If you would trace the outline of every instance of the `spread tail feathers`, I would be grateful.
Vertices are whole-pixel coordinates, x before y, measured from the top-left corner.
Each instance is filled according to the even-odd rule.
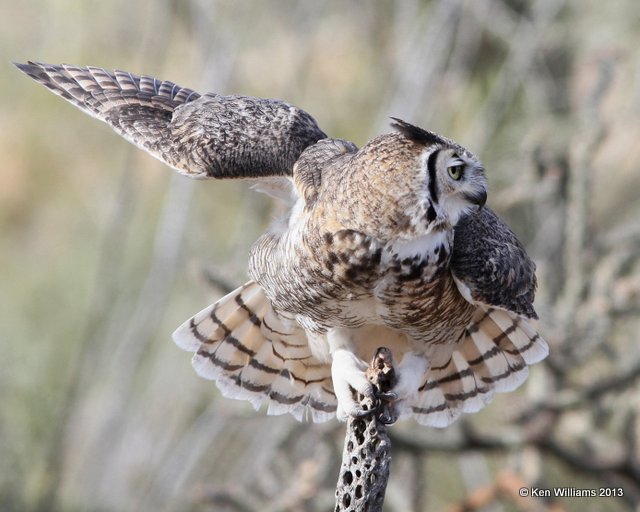
[[[275,311],[259,286],[253,282],[249,282],[199,313],[179,327],[173,334],[174,341],[185,350],[194,352],[193,365],[199,376],[215,381],[222,394],[228,398],[249,400],[257,410],[264,402],[268,403],[268,414],[279,414],[290,413],[299,420],[309,417],[316,422],[325,421],[335,416],[336,400],[332,386],[330,365],[319,361],[312,355],[304,332],[294,321],[286,319]]]
[[[266,402],[268,415],[290,413],[299,420],[309,418],[316,422],[325,421],[334,417],[337,403],[332,384],[330,364],[319,361],[311,352],[305,332],[296,322],[275,310],[261,288],[255,282],[249,282],[192,317],[175,331],[173,338],[182,349],[193,352],[193,366],[200,376],[214,381],[225,397],[250,401],[256,409]],[[431,366],[422,380],[422,385],[404,404],[402,416],[413,415],[418,422],[430,426],[445,427],[463,413],[477,412],[493,399],[495,393],[512,391],[526,380],[529,365],[544,359],[548,353],[547,344],[522,316],[501,309],[479,306],[463,337],[451,352],[444,353],[445,345],[433,351]],[[382,328],[381,334],[366,330],[363,335],[379,344],[391,341],[389,330]]]
[[[408,404],[417,421],[423,424],[438,427],[444,427],[450,424],[462,413],[477,412],[493,399],[495,393],[512,391],[523,383],[528,375],[528,365],[541,361],[548,355],[548,345],[522,316],[503,310],[479,306],[463,338],[444,364],[430,367],[423,384]]]

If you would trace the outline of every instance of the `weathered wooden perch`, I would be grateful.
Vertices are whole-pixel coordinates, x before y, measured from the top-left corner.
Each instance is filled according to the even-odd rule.
[[[336,501],[335,512],[381,512],[390,470],[391,457],[390,452],[391,446],[387,431],[388,425],[395,420],[394,414],[386,400],[382,400],[377,403],[373,399],[361,397],[360,404],[373,413],[358,417],[352,417],[348,420],[340,472],[336,489]],[[395,384],[396,379],[391,352],[385,347],[381,347],[376,352],[370,366],[367,370],[367,376],[374,386],[378,396],[388,393]]]

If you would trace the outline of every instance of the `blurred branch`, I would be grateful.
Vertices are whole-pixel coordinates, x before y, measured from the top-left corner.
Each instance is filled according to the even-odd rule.
[[[595,154],[606,134],[606,128],[599,114],[599,109],[605,94],[613,80],[614,63],[607,59],[601,59],[598,64],[596,81],[583,103],[581,113],[582,118],[580,134],[573,144],[574,150],[570,157],[570,170],[567,203],[567,210],[565,236],[565,257],[564,264],[566,275],[564,294],[559,305],[562,309],[561,313],[567,323],[572,322],[575,310],[583,296],[584,290],[588,282],[587,275],[588,270],[587,263],[588,247],[592,237],[589,228],[591,198],[592,162]]]
[[[63,475],[63,468],[65,456],[65,440],[74,413],[83,391],[88,385],[88,379],[92,376],[102,350],[100,344],[108,328],[108,318],[104,313],[114,303],[120,282],[119,273],[123,245],[127,235],[136,197],[132,182],[133,148],[127,148],[115,204],[108,221],[97,266],[95,282],[90,304],[81,337],[82,341],[80,348],[75,354],[75,360],[69,361],[69,376],[63,401],[60,405],[57,419],[51,427],[51,433],[45,463],[49,477],[46,488],[41,492],[39,503],[34,506],[35,511],[46,511],[55,510],[57,506],[58,494]]]
[[[566,2],[555,0],[541,0],[536,3],[531,18],[515,14],[507,2],[497,1],[470,2],[466,4],[471,13],[487,32],[504,40],[507,53],[498,72],[498,76],[475,116],[469,124],[463,139],[473,144],[476,151],[482,151],[493,138],[500,125],[501,118],[515,97],[521,86],[527,79],[540,50],[540,42],[547,28],[562,9]]]
[[[531,447],[555,457],[576,471],[593,476],[605,478],[624,486],[626,500],[632,502],[640,496],[640,462],[637,451],[632,449],[638,438],[637,428],[638,424],[635,416],[629,420],[627,431],[627,449],[616,455],[609,452],[592,452],[585,455],[584,450],[578,451],[569,448],[566,442],[555,437],[553,433],[560,420],[558,414],[548,415],[546,410],[540,409],[528,415],[520,422],[521,430],[510,429],[494,431],[490,434],[478,432],[468,420],[463,422],[458,436],[450,440],[434,439],[420,439],[392,432],[391,440],[398,451],[410,453],[429,453],[501,452],[522,450],[526,447]],[[618,382],[611,382],[596,389],[592,393],[605,393],[622,384]],[[569,410],[559,409],[559,415]]]
[[[228,294],[236,288],[236,287],[230,280],[225,272],[217,266],[209,266],[202,270],[202,274],[205,280],[209,285],[218,290],[224,295]]]
[[[257,509],[246,500],[246,494],[245,490],[239,489],[217,489],[208,491],[204,497],[200,501],[209,504],[214,505],[216,510],[224,509],[228,507],[237,512],[256,512]]]
[[[375,122],[370,126],[377,132],[388,129],[389,115],[410,119],[414,118],[416,112],[422,112],[423,117],[429,117],[429,111],[435,107],[427,100],[437,81],[445,65],[448,55],[447,49],[454,37],[461,10],[461,2],[457,1],[432,3],[425,9],[419,10],[419,2],[397,1],[395,7],[393,34],[395,38],[396,57],[392,59],[393,70],[385,79],[391,78],[392,82]]]
[[[468,493],[464,500],[449,507],[447,507],[446,512],[470,512],[478,510],[484,510],[488,507],[502,501],[515,505],[517,510],[532,511],[538,512],[544,510],[556,512],[560,512],[565,509],[553,501],[545,503],[545,501],[532,497],[522,497],[520,493],[520,489],[530,487],[530,483],[523,479],[517,474],[511,471],[501,471],[496,476],[494,481],[489,484],[477,487],[472,491]]]
[[[411,510],[421,511],[426,509],[427,483],[426,482],[426,457],[415,454],[410,455],[411,467],[410,473],[411,477],[409,489],[411,501],[410,500]]]
[[[636,364],[629,369],[616,375],[603,378],[588,387],[559,391],[551,397],[540,403],[534,405],[529,409],[521,414],[516,420],[516,422],[522,424],[527,422],[538,415],[546,413],[558,413],[582,407],[591,407],[595,401],[601,399],[606,394],[617,391],[623,391],[630,388],[640,377],[640,360]]]
[[[457,435],[449,438],[409,436],[405,434],[393,431],[390,434],[390,439],[397,450],[409,453],[445,453],[475,451],[504,451],[523,447],[531,441],[513,430],[509,431],[505,430],[498,432],[494,435],[480,434],[469,421],[463,418],[460,422],[460,428]]]

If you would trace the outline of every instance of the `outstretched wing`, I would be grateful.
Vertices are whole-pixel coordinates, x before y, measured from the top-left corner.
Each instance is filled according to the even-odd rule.
[[[480,212],[463,217],[456,225],[451,270],[463,295],[468,290],[470,296],[465,298],[471,301],[508,310],[528,318],[536,319],[537,315],[533,307],[533,303],[537,284],[535,273],[536,267],[515,235],[493,211],[485,207]]]
[[[90,115],[105,122],[126,139],[183,174],[195,178],[254,178],[291,175],[294,163],[305,148],[326,137],[308,113],[282,101],[241,96],[203,95],[170,82],[117,70],[112,72],[96,67],[82,67],[29,62],[15,65],[23,72]]]

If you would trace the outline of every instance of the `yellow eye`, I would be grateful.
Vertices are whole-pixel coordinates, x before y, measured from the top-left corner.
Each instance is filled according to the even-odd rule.
[[[448,172],[449,176],[454,180],[457,181],[461,179],[463,173],[464,165],[460,164],[448,167]]]

